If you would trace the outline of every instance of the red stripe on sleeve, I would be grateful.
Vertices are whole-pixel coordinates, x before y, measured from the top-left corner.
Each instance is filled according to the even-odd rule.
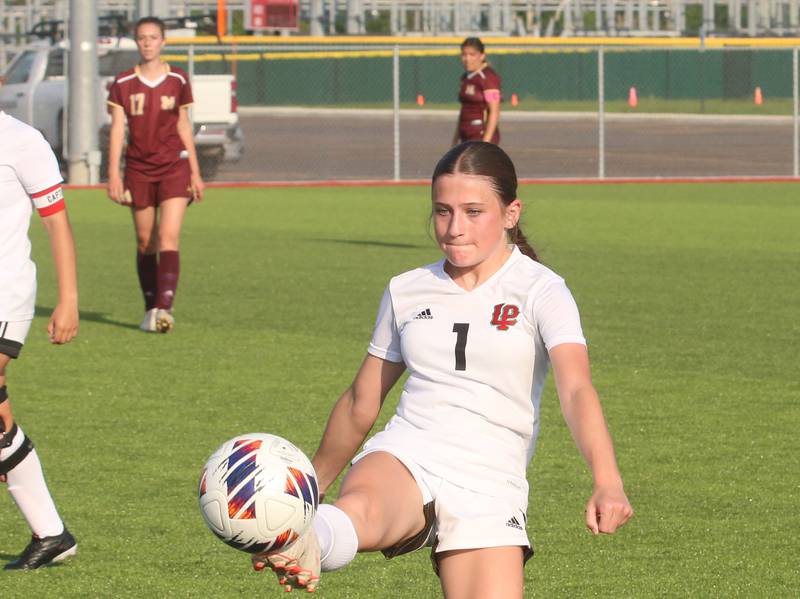
[[[61,187],[61,183],[57,184],[44,190],[34,193],[29,196],[32,198],[37,198],[46,195],[55,190]]]
[[[65,209],[66,207],[65,201],[62,199],[55,203],[44,208],[38,210],[38,212],[41,217],[45,217],[50,216],[59,212]]]

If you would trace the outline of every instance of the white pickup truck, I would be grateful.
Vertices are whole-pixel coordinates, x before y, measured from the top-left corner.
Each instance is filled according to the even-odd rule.
[[[42,42],[32,45],[16,55],[2,78],[3,83],[0,89],[0,109],[40,130],[59,156],[66,158],[64,141],[68,133],[65,127],[64,115],[68,96],[65,75],[65,45]],[[195,75],[192,79],[194,102],[191,112],[198,157],[204,178],[213,178],[221,162],[238,160],[243,152],[243,135],[239,123],[236,100],[235,80],[233,75]],[[139,58],[133,41],[123,38],[108,38],[98,42],[97,126],[104,165],[107,157],[109,117],[105,104],[109,85],[117,74],[134,66]],[[107,171],[103,166],[100,177],[105,177]]]

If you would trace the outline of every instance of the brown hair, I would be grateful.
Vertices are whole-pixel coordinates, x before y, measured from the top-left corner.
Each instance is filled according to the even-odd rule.
[[[483,67],[489,66],[489,63],[485,56],[485,48],[483,42],[477,37],[466,37],[460,47],[462,51],[468,47],[475,49],[484,56],[482,63]]]
[[[165,38],[165,23],[160,18],[152,16],[148,16],[139,19],[136,23],[134,30],[135,33],[138,37],[138,31],[140,27],[145,24],[151,24],[155,25],[159,28],[161,32],[162,38]]]
[[[473,48],[477,50],[482,54],[484,54],[485,50],[483,42],[477,37],[468,37],[464,39],[461,45],[462,50],[467,47]]]
[[[503,205],[507,206],[517,198],[517,178],[514,166],[508,155],[498,146],[489,142],[477,141],[468,141],[455,146],[442,157],[436,166],[432,178],[432,185],[441,175],[465,174],[486,177]],[[529,243],[518,224],[509,233],[510,241],[516,245],[523,254],[538,262],[539,259],[534,249]]]

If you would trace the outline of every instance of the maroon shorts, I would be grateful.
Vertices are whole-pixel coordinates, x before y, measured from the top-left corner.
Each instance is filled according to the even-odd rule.
[[[482,125],[480,126],[461,126],[459,129],[460,142],[473,141],[481,141],[483,138],[484,130]],[[491,140],[492,143],[499,144],[500,138],[499,129],[496,129]]]
[[[191,172],[187,159],[181,159],[160,179],[154,180],[135,171],[126,169],[124,180],[124,190],[131,195],[133,206],[138,209],[149,207],[157,207],[164,201],[175,197],[191,198]]]

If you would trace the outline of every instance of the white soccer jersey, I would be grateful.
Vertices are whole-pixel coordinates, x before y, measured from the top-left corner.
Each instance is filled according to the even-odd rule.
[[[367,442],[365,450],[382,445],[402,447],[402,452],[430,472],[460,486],[496,496],[515,490],[527,494],[526,468],[533,454],[539,426],[540,397],[549,365],[548,350],[562,343],[585,343],[576,304],[562,278],[544,266],[526,257],[515,246],[510,257],[494,275],[471,292],[459,287],[444,270],[444,260],[394,277],[384,294],[368,353],[386,360],[405,363],[409,372],[396,413],[383,430]]]
[[[28,320],[33,317],[36,288],[36,268],[30,257],[31,247],[28,232],[33,205],[44,217],[65,209],[61,187],[62,179],[57,161],[52,150],[39,131],[0,111],[0,321],[15,321]]]

